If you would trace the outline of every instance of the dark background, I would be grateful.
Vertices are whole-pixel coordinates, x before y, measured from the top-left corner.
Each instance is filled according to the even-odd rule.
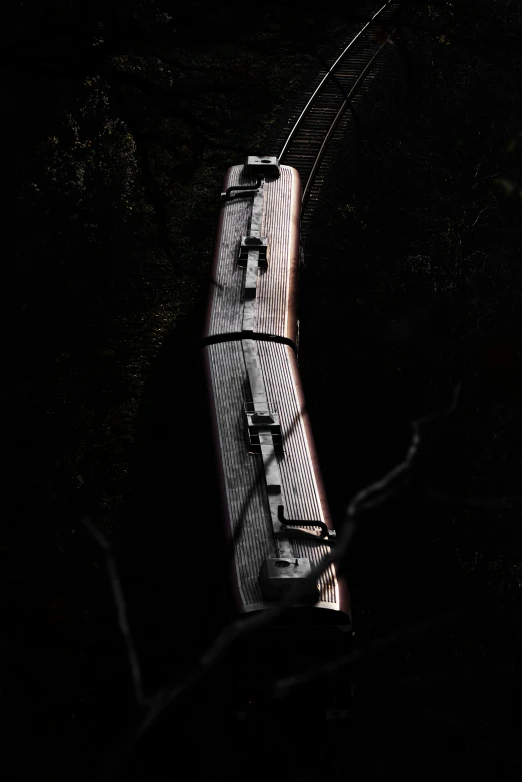
[[[4,204],[2,442],[2,558],[3,704],[7,778],[33,779],[35,757],[43,779],[90,778],[135,709],[102,554],[80,519],[88,516],[110,542],[118,562],[148,695],[186,675],[219,626],[223,612],[222,557],[198,348],[221,180],[227,166],[268,145],[274,153],[285,117],[345,25],[367,18],[370,6],[268,4],[260,9],[197,3],[184,10],[162,3],[25,3],[10,8],[2,63],[4,102]],[[349,497],[403,459],[411,438],[410,420],[448,408],[459,383],[456,410],[424,430],[411,488],[364,517],[345,565],[352,595],[358,648],[392,634],[379,652],[368,652],[353,671],[357,700],[354,719],[321,759],[324,774],[384,780],[392,774],[425,779],[447,771],[491,779],[519,779],[521,610],[520,471],[520,214],[521,204],[520,35],[522,19],[516,3],[406,3],[388,58],[369,94],[358,104],[359,135],[341,146],[306,246],[300,305],[300,364],[330,502],[339,528]],[[206,773],[203,746],[216,772],[231,760],[208,749],[217,726],[204,710],[192,714],[184,705],[144,748],[133,778],[167,779],[192,760],[195,775]],[[397,631],[409,625],[417,629],[403,639]],[[298,762],[286,772],[306,777]]]

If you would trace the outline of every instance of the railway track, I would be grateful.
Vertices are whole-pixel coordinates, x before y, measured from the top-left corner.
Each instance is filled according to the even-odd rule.
[[[400,5],[389,0],[360,29],[352,30],[349,39],[339,47],[341,51],[330,65],[319,73],[311,92],[304,96],[284,127],[282,137],[279,142],[279,162],[296,168],[300,174],[302,185],[302,233],[306,234],[313,210],[319,196],[326,174],[335,153],[332,142],[340,140],[353,120],[353,112],[364,93],[368,88],[382,55],[388,47],[394,30],[389,24]],[[380,33],[380,37],[376,36],[376,28]]]
[[[273,679],[276,668],[291,671],[302,645],[319,653],[334,646],[344,649],[351,638],[350,598],[345,575],[334,566],[336,535],[325,493],[297,361],[297,285],[302,217],[319,193],[323,166],[328,165],[332,139],[344,130],[344,119],[390,37],[391,18],[398,5],[388,0],[362,28],[352,31],[348,42],[323,74],[294,117],[281,147],[280,157],[249,155],[245,163],[230,167],[225,178],[202,347],[202,354],[220,493],[221,514],[232,557],[226,570],[228,610],[236,618],[264,613],[273,626],[278,653],[274,668],[272,639],[266,638],[269,647],[259,646],[253,679],[249,674],[256,656],[248,636],[238,656],[245,666],[239,679],[249,684],[234,696],[244,707],[246,698],[261,703],[265,696],[263,681]],[[379,41],[370,33],[376,21],[389,31]],[[329,694],[319,708],[328,708]]]

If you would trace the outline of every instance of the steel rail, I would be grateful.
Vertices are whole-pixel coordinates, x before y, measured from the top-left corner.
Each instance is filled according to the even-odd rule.
[[[279,154],[279,158],[282,162],[284,156],[303,120],[316,98],[322,91],[325,84],[332,76],[340,63],[345,57],[351,48],[372,23],[395,1],[393,0],[388,0],[370,19],[361,29],[350,42],[329,69],[309,99],[288,135],[286,140]]]
[[[330,126],[326,134],[316,157],[312,168],[303,189],[301,203],[303,209],[309,196],[317,171],[322,161],[328,143],[344,113],[353,95],[357,90],[365,76],[375,60],[379,55],[394,33],[396,29],[393,29],[368,62],[357,78],[356,81],[349,91]]]

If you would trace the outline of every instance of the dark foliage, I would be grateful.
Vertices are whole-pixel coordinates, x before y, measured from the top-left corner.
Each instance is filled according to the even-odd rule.
[[[516,736],[520,730],[521,554],[518,518],[520,502],[521,343],[519,294],[520,166],[518,91],[522,62],[511,43],[520,41],[522,19],[508,3],[495,6],[495,15],[456,3],[446,7],[435,6],[405,22],[395,42],[407,56],[390,62],[390,71],[359,109],[361,132],[356,165],[340,157],[311,235],[302,306],[314,312],[313,322],[301,319],[301,369],[313,418],[330,500],[341,520],[347,495],[376,478],[401,459],[411,434],[410,420],[448,405],[456,382],[463,382],[456,412],[424,434],[411,491],[362,524],[348,563],[360,644],[401,626],[456,609],[456,615],[436,636],[422,632],[362,665],[358,678],[360,701],[367,710],[362,769],[373,778],[434,778],[447,769],[476,778],[517,778],[521,762]],[[506,41],[501,58],[496,43]],[[396,88],[403,79],[404,95]]]
[[[102,553],[79,520],[88,514],[111,541],[121,572],[148,697],[170,680],[185,681],[196,657],[222,624],[221,547],[208,451],[207,423],[200,391],[197,348],[223,170],[274,135],[273,121],[316,65],[316,47],[356,17],[368,17],[368,3],[348,10],[341,4],[264,4],[264,12],[233,2],[224,7],[201,0],[181,8],[165,2],[79,3],[20,3],[5,13],[7,40],[3,53],[5,222],[3,380],[3,628],[7,662],[3,691],[13,779],[33,779],[35,753],[44,779],[87,779],[117,735],[136,714]],[[395,38],[388,79],[380,80],[361,108],[356,164],[350,138],[326,191],[308,252],[301,313],[301,365],[331,502],[340,521],[349,497],[402,459],[410,440],[409,420],[448,406],[456,382],[463,384],[456,412],[424,434],[412,489],[366,517],[347,564],[362,645],[410,623],[418,630],[367,653],[359,667],[355,723],[325,737],[311,760],[289,762],[285,773],[303,777],[352,773],[364,778],[429,778],[451,765],[465,775],[519,778],[520,538],[517,522],[521,392],[519,307],[520,181],[520,14],[515,3],[408,3]],[[215,713],[232,675],[229,670],[154,729],[128,777],[165,780],[185,768],[188,754],[203,776],[229,765]],[[302,725],[295,721],[292,733],[282,704],[277,732],[287,736],[297,756]],[[244,777],[251,735],[245,731],[230,777]],[[304,692],[296,686],[297,709],[323,679]],[[275,733],[271,721],[263,728],[267,743]],[[452,614],[440,630],[440,610]],[[193,604],[206,605],[194,622]]]
[[[267,5],[266,13],[199,2],[186,8],[153,2],[80,4],[66,0],[41,4],[27,1],[11,7],[5,18],[7,40],[1,57],[6,121],[4,125],[4,228],[3,332],[2,533],[4,637],[8,652],[3,705],[10,724],[8,739],[18,779],[32,774],[32,758],[24,758],[24,746],[33,745],[46,779],[89,776],[132,705],[124,651],[118,635],[102,554],[79,521],[88,514],[111,540],[118,558],[148,695],[193,657],[219,626],[219,532],[212,522],[216,512],[192,486],[208,486],[212,475],[204,460],[208,437],[198,393],[197,343],[217,218],[220,181],[227,166],[258,147],[282,105],[316,64],[306,47],[319,26],[326,36],[343,22],[334,9],[304,14],[296,27],[290,5],[275,17]],[[186,538],[207,546],[195,589],[187,579]],[[206,598],[209,582],[217,603],[214,615]],[[195,620],[189,600],[207,606]]]

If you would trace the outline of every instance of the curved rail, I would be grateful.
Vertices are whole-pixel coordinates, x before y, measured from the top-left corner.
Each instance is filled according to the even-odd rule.
[[[322,91],[326,83],[331,77],[336,70],[338,66],[344,59],[351,48],[365,31],[386,9],[394,0],[388,0],[370,19],[350,42],[329,69],[315,90],[302,111],[291,130],[279,155],[279,159],[282,160],[284,155],[293,139],[303,120],[316,98]]]
[[[323,158],[327,145],[336,129],[352,97],[355,93],[375,60],[380,54],[382,49],[390,39],[393,32],[393,30],[383,42],[379,48],[368,62],[347,95],[336,115],[327,132],[314,162],[312,169],[304,186],[302,192],[302,208],[306,203],[311,192],[311,187]]]
[[[374,39],[363,35],[376,20],[389,21],[399,6],[396,0],[387,0],[369,20],[352,38],[321,79],[287,134],[278,157],[280,161],[297,168],[300,174],[303,187],[302,194],[302,206],[303,218],[307,223],[309,210],[303,211],[312,193],[317,197],[321,184],[321,178],[317,176],[333,135],[340,126],[346,111],[378,56],[388,44],[394,31],[387,31],[387,36],[375,49],[376,43]]]

